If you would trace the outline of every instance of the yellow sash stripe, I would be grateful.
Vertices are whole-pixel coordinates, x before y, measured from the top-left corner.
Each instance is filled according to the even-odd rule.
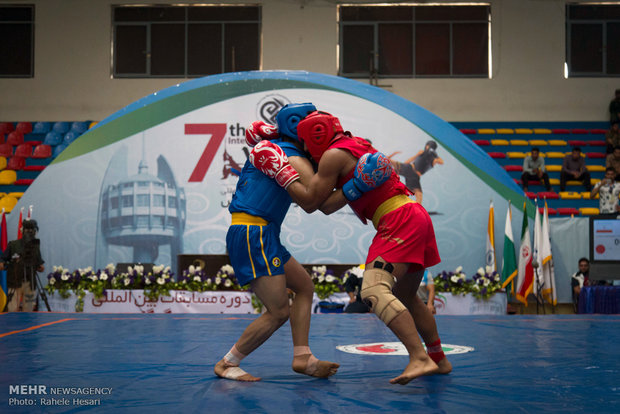
[[[380,204],[373,214],[372,221],[375,228],[378,228],[378,224],[380,220],[384,215],[389,213],[408,203],[416,203],[407,196],[403,194],[401,194],[392,197]]]
[[[232,220],[231,225],[252,225],[265,226],[269,224],[265,219],[245,213],[239,212],[232,213]]]

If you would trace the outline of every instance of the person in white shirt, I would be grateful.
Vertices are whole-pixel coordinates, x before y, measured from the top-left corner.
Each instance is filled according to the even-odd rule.
[[[620,211],[619,199],[620,193],[620,182],[616,181],[616,170],[612,167],[607,167],[604,178],[593,187],[590,196],[592,198],[597,194],[599,194],[599,208],[600,214],[618,214]]]

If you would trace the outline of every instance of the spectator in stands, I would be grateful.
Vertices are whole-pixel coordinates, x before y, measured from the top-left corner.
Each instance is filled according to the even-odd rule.
[[[606,167],[610,167],[614,169],[616,173],[616,181],[620,180],[620,146],[616,146],[611,154],[608,154],[606,160]]]
[[[549,177],[545,167],[544,159],[540,155],[539,147],[533,147],[531,150],[531,154],[526,156],[523,163],[523,173],[521,177],[523,185],[523,189],[526,193],[528,190],[528,184],[530,180],[534,180],[543,181],[547,191],[553,191],[549,181]]]
[[[590,196],[592,199],[598,192],[599,196],[599,208],[600,214],[618,214],[620,211],[619,199],[620,193],[620,182],[617,181],[616,171],[611,167],[607,167],[604,178],[593,187]]]
[[[610,102],[609,107],[610,119],[610,123],[612,123],[620,121],[620,89],[616,89],[615,92],[615,98]]]
[[[573,180],[582,181],[586,191],[591,192],[591,186],[590,175],[586,167],[584,159],[581,155],[581,149],[578,147],[573,147],[572,152],[564,157],[560,177],[560,187],[561,191],[565,191],[566,187],[566,182],[569,180]]]
[[[432,314],[436,314],[436,310],[434,305],[435,291],[434,281],[431,273],[426,269],[423,276],[417,292],[418,297],[424,302],[429,310]]]
[[[579,259],[578,266],[579,270],[571,276],[571,283],[573,298],[573,306],[576,313],[578,309],[579,297],[581,290],[584,286],[591,286],[608,285],[608,282],[604,280],[589,280],[589,260],[584,257]]]
[[[609,154],[613,152],[613,150],[616,146],[620,146],[620,122],[616,121],[611,125],[610,129],[606,132],[605,137],[607,146],[606,153]]]

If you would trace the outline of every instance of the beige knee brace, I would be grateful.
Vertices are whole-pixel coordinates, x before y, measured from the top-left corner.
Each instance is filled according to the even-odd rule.
[[[364,272],[361,293],[361,297],[369,306],[376,315],[387,325],[398,315],[408,309],[392,294],[392,289],[395,283],[394,275],[384,270],[374,268],[368,269]]]

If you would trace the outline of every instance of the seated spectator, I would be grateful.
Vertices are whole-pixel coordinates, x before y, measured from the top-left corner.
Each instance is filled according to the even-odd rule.
[[[436,314],[436,310],[434,305],[435,291],[434,282],[433,278],[428,269],[426,269],[423,276],[417,292],[418,297],[420,297],[432,314]]]
[[[606,133],[605,137],[607,146],[606,151],[607,155],[608,154],[612,153],[614,148],[620,145],[620,122],[617,121],[612,124],[610,128]]]
[[[539,156],[539,148],[533,147],[531,150],[531,154],[526,156],[523,163],[523,173],[521,177],[523,185],[523,189],[526,193],[528,190],[528,184],[530,180],[534,180],[543,181],[547,191],[552,191],[552,189],[549,181],[549,177],[545,167],[545,163],[543,158]]]
[[[616,173],[616,180],[620,180],[620,146],[616,146],[611,154],[607,155],[606,162],[606,167],[610,167],[613,168]]]
[[[573,180],[582,181],[586,191],[591,192],[591,186],[590,175],[586,167],[584,158],[581,155],[581,149],[578,147],[573,147],[571,154],[566,155],[564,158],[561,170],[560,179],[560,187],[561,191],[565,191],[566,187],[566,182],[569,180]]]
[[[615,98],[611,100],[610,104],[609,105],[610,123],[612,123],[620,121],[620,89],[616,89],[615,92]]]
[[[589,260],[583,256],[578,263],[579,270],[571,276],[571,283],[573,298],[573,305],[576,314],[578,310],[579,297],[581,290],[584,286],[589,286],[608,285],[607,281],[601,280],[589,280]]]
[[[620,211],[619,199],[620,193],[620,183],[617,179],[615,170],[611,167],[607,167],[604,178],[593,187],[590,196],[592,199],[598,192],[599,196],[599,208],[600,214],[618,214]]]

